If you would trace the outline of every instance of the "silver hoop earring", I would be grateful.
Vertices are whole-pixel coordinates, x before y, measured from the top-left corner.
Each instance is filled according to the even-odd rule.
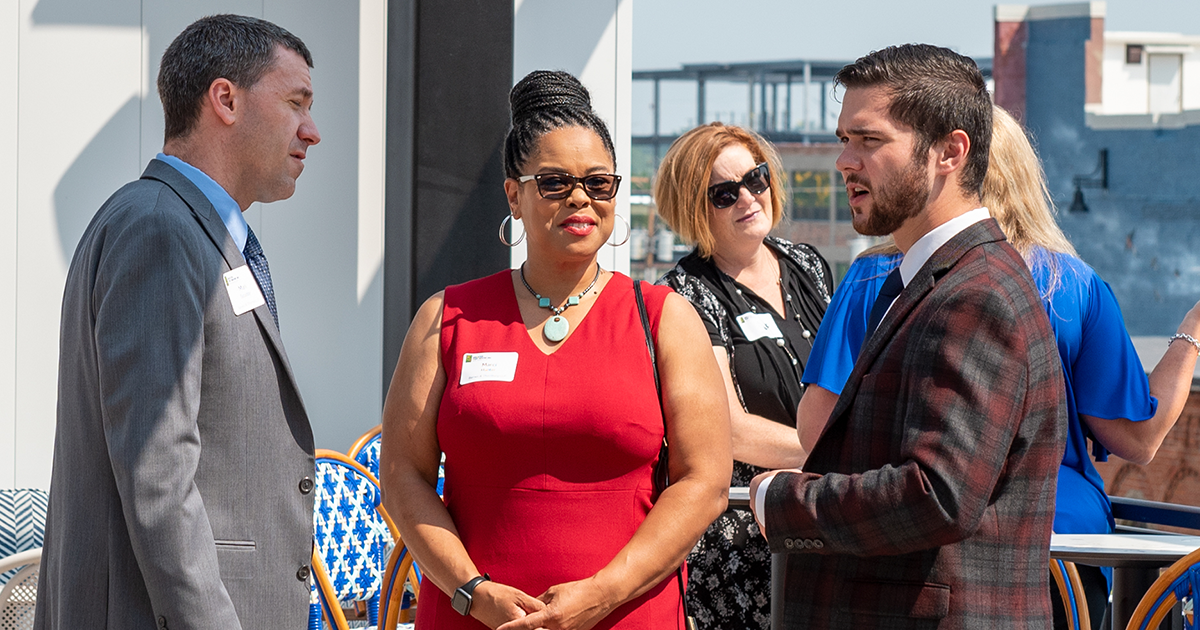
[[[505,237],[505,224],[511,222],[512,220],[514,229],[516,224],[513,215],[509,214],[502,221],[499,228],[499,239],[501,243],[510,248],[515,247],[523,241],[526,235],[525,231],[523,230],[519,238],[515,241],[510,243]]]
[[[618,214],[613,215],[626,225],[626,235],[623,240],[618,243],[607,242],[607,244],[613,247],[618,247],[628,242],[630,238],[631,234],[631,227],[628,221]]]

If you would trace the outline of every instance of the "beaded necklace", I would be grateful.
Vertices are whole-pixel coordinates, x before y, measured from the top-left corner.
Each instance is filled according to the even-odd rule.
[[[525,276],[523,263],[520,269],[520,277],[523,285],[538,301],[538,307],[550,309],[555,314],[543,325],[543,334],[548,341],[556,343],[562,341],[568,335],[570,328],[569,322],[561,315],[568,307],[578,305],[581,299],[594,287],[600,276],[601,270],[598,264],[595,275],[591,283],[577,295],[569,296],[565,304],[558,307],[551,305],[549,298],[543,297],[530,286]]]

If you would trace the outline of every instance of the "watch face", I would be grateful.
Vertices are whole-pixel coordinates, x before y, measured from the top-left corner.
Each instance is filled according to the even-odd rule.
[[[472,596],[468,594],[461,588],[460,588],[455,591],[451,603],[453,609],[460,614],[465,616],[469,614],[472,601]]]

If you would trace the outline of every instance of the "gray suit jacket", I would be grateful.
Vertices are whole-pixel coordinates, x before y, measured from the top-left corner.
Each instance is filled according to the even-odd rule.
[[[222,274],[246,263],[206,196],[174,168],[155,159],[140,178],[117,191],[96,214],[79,243],[68,274],[62,309],[57,429],[49,508],[35,628],[157,628],[304,628],[309,601],[308,566],[311,559],[314,461],[312,432],[275,324],[266,305],[235,317]]]

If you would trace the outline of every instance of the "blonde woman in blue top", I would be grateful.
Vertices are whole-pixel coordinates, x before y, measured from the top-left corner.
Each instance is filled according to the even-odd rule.
[[[1029,266],[1049,316],[1063,365],[1067,396],[1069,427],[1068,442],[1059,474],[1054,531],[1058,533],[1108,533],[1113,531],[1113,517],[1104,484],[1087,453],[1087,440],[1091,438],[1096,461],[1106,461],[1109,453],[1138,464],[1148,463],[1179,416],[1189,393],[1200,344],[1200,304],[1192,308],[1179,326],[1166,353],[1148,379],[1126,329],[1112,289],[1077,254],[1056,223],[1040,163],[1020,124],[1002,109],[996,107],[989,168],[983,187],[983,201]],[[874,248],[856,259],[835,293],[817,335],[802,381],[809,386],[801,401],[797,420],[801,443],[810,448],[819,437],[863,343],[867,318],[886,274],[900,262],[901,253],[891,244]],[[1100,628],[1108,596],[1110,571],[1080,565],[1094,628]],[[1059,599],[1054,597],[1056,627],[1067,627]]]

